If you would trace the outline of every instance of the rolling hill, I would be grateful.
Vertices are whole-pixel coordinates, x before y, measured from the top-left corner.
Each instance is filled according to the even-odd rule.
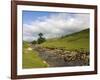
[[[78,49],[76,50],[85,49],[83,50],[89,51],[89,29],[86,29],[84,30],[70,34],[69,35],[63,36],[59,38],[55,38],[46,40],[47,41],[41,44],[42,47],[53,48],[62,48],[66,50],[74,50]]]

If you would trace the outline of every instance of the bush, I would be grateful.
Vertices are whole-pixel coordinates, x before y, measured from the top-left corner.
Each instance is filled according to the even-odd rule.
[[[35,41],[32,41],[32,44],[37,44],[37,41],[33,40]]]

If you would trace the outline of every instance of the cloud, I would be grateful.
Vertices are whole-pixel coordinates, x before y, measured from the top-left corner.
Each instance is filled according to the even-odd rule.
[[[71,33],[79,31],[84,29],[89,28],[89,14],[85,14],[79,13],[81,14],[76,13],[78,14],[70,13],[57,13],[59,14],[55,13],[57,14],[52,14],[48,16],[41,16],[36,20],[29,23],[31,24],[25,23],[27,24],[23,24],[23,39],[27,41],[29,41],[36,40],[38,37],[38,35],[40,32],[44,34],[44,37],[49,38],[58,37],[64,35],[71,34]]]

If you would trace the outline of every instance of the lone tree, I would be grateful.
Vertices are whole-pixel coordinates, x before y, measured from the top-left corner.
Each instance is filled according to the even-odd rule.
[[[38,44],[40,44],[46,41],[47,40],[43,37],[43,33],[39,33],[38,35],[39,35],[38,41],[37,39]]]
[[[38,34],[41,39],[43,35],[43,34],[44,33],[40,33]]]

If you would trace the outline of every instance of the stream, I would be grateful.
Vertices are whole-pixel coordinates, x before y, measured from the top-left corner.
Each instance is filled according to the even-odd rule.
[[[39,56],[45,61],[47,61],[45,62],[49,64],[49,67],[62,67],[67,66],[65,67],[72,66],[82,66],[83,65],[83,61],[81,60],[67,61],[65,61],[63,57],[60,55],[56,53],[53,53],[53,52],[49,50],[45,50],[45,51],[38,48],[38,49],[33,47],[33,49],[37,51]]]

